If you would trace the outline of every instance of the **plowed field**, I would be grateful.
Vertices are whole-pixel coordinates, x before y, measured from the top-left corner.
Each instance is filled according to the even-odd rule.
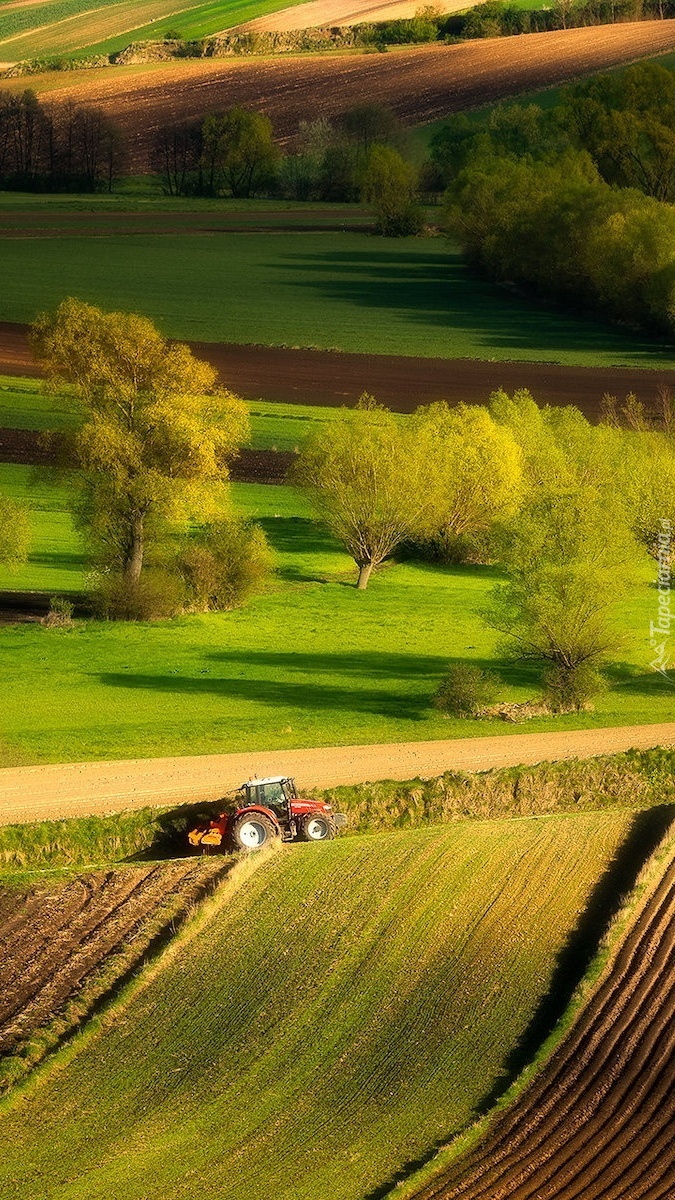
[[[499,386],[511,391],[526,386],[541,404],[577,405],[590,420],[598,420],[602,397],[606,392],[621,397],[633,392],[648,406],[656,402],[661,385],[675,389],[675,373],[667,369],[567,366],[551,363],[480,361],[472,359],[402,357],[382,354],[370,355],[273,347],[191,342],[193,353],[216,366],[224,384],[248,401],[262,397],[273,402],[331,407],[354,406],[365,389],[394,411],[407,412],[443,398],[450,402],[483,403]],[[33,376],[40,373],[29,351],[25,327],[0,321],[0,371],[8,375]],[[35,462],[35,453],[46,454],[42,445],[31,450],[31,458],[0,450],[0,461]],[[0,443],[7,443],[7,431],[0,433]]]
[[[675,982],[672,966],[675,943],[675,864],[673,860],[653,898],[636,922],[600,992],[534,1087],[512,1109],[463,1168],[453,1170],[416,1194],[416,1200],[561,1200],[671,1200],[675,1193]]]
[[[531,90],[554,85],[600,70],[675,49],[675,19],[564,31],[447,45],[406,48],[383,55],[327,55],[229,61],[197,60],[77,73],[77,80],[32,75],[30,87],[58,102],[74,101],[98,105],[122,124],[129,138],[132,171],[147,171],[157,130],[167,123],[197,118],[236,103],[269,113],[281,141],[291,140],[301,119],[320,115],[329,116],[362,102],[363,97],[392,106],[407,125],[422,125],[452,113]],[[16,89],[18,81],[9,78],[1,86]]]
[[[110,962],[119,955],[120,971],[136,965],[148,947],[148,940],[203,896],[229,867],[227,859],[192,859],[90,872],[54,889],[40,889],[26,895],[6,890],[0,892],[0,1057],[17,1053],[32,1035],[62,1013],[69,1000],[80,998],[83,987],[89,988],[84,1009],[90,1008],[109,988],[117,975]],[[95,979],[105,963],[108,969],[104,983]],[[62,1027],[65,1032],[73,1022],[66,1019]]]
[[[328,845],[284,847],[269,859],[246,864],[247,877],[235,873],[126,1003],[112,1010],[62,1067],[43,1076],[0,1115],[0,1195],[7,1200],[361,1200],[383,1194],[383,1183],[469,1120],[494,1086],[500,1086],[506,1058],[524,1037],[543,997],[558,994],[558,956],[570,945],[594,905],[599,879],[613,880],[606,893],[615,900],[643,860],[645,843],[629,813],[607,812],[521,821],[458,822],[449,826],[338,840]],[[574,969],[564,979],[563,990],[574,984]]]

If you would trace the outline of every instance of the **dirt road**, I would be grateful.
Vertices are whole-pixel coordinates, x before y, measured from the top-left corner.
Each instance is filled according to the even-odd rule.
[[[645,403],[654,403],[661,385],[675,390],[675,371],[631,368],[570,367],[547,363],[404,357],[196,342],[189,343],[197,356],[214,364],[223,383],[246,400],[261,398],[273,402],[329,406],[354,405],[364,390],[374,394],[382,404],[400,412],[410,412],[420,405],[443,399],[453,402],[484,403],[492,391],[503,386],[509,392],[525,386],[540,403],[578,405],[591,420],[598,417],[602,396],[607,392],[622,398],[632,392]],[[28,348],[27,327],[0,321],[0,373],[32,376],[40,374]]]
[[[253,775],[285,774],[296,777],[303,787],[325,787],[384,779],[402,780],[438,776],[448,770],[480,771],[498,767],[577,757],[582,758],[659,745],[675,745],[675,722],[664,724],[551,733],[506,735],[427,742],[321,748],[286,751],[38,766],[0,769],[0,824],[110,813],[119,810],[217,798]]]

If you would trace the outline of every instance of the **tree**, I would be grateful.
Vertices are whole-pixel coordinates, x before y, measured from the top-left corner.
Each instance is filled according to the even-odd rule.
[[[347,110],[339,118],[339,124],[349,139],[366,154],[376,145],[390,142],[399,134],[400,128],[398,120],[393,111],[386,106],[375,103],[366,103]]]
[[[272,123],[265,115],[234,106],[222,115],[212,115],[205,118],[202,129],[206,185],[211,194],[217,194],[226,187],[234,197],[250,198],[271,182],[276,170],[279,154],[272,140]]]
[[[485,534],[495,522],[509,519],[517,512],[524,495],[522,452],[509,428],[496,423],[484,407],[460,404],[451,408],[443,401],[418,410],[411,419],[414,427],[423,431],[431,447],[427,465],[428,486],[434,503],[436,531],[447,553],[457,556],[466,546],[467,540]]]
[[[389,237],[406,236],[418,232],[421,226],[421,215],[416,202],[417,186],[417,171],[394,148],[383,145],[374,145],[369,154],[362,187],[362,198],[373,206],[376,218],[376,227],[379,233]]]
[[[85,418],[76,440],[81,482],[78,516],[93,543],[99,565],[121,572],[127,592],[139,584],[148,548],[159,544],[171,526],[184,527],[191,516],[203,521],[221,514],[226,498],[227,463],[248,433],[246,406],[234,396],[215,387],[216,370],[195,358],[186,345],[168,342],[148,319],[134,314],[107,312],[71,298],[63,301],[54,315],[42,314],[32,328],[32,345],[53,384],[75,387]]]
[[[20,504],[11,498],[0,494],[0,563],[12,569],[21,564],[27,558],[30,536],[30,531],[28,515],[26,509]]]
[[[305,489],[316,512],[351,555],[359,570],[357,588],[366,589],[372,571],[391,555],[402,541],[422,533],[428,528],[432,507],[426,475],[428,444],[411,426],[376,404],[372,397],[363,395],[355,411],[345,410],[341,418],[315,434],[302,452],[294,469],[295,482]]]
[[[538,661],[547,667],[547,682],[553,699],[578,706],[599,683],[598,669],[611,651],[616,651],[621,639],[614,622],[614,609],[635,579],[639,554],[620,504],[615,506],[589,486],[565,491],[552,490],[533,494],[512,524],[503,559],[508,581],[491,595],[491,607],[484,616],[488,624],[504,634],[520,659]]]

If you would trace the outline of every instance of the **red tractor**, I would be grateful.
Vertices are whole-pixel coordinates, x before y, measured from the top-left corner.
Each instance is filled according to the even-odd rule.
[[[329,804],[300,798],[293,779],[279,776],[262,779],[251,779],[238,790],[240,801],[234,812],[222,812],[218,817],[200,825],[188,834],[188,839],[193,848],[202,847],[206,852],[211,846],[244,850],[259,849],[277,837],[286,842],[296,841],[319,842],[334,838],[338,829],[346,823],[346,815],[334,812]]]

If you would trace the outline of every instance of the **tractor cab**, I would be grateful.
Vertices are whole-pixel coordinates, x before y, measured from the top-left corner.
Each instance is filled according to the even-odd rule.
[[[241,785],[236,795],[237,806],[234,812],[222,812],[218,817],[192,830],[187,837],[192,846],[210,853],[214,848],[249,850],[260,848],[276,838],[285,841],[322,841],[332,839],[339,828],[346,824],[346,816],[332,811],[332,805],[299,797],[293,778],[281,776],[258,779],[254,777]]]
[[[265,779],[251,779],[240,787],[238,795],[241,799],[241,808],[259,805],[268,808],[277,813],[280,819],[290,819],[291,813],[292,801],[298,798],[297,790],[293,779],[281,777],[273,777]]]

